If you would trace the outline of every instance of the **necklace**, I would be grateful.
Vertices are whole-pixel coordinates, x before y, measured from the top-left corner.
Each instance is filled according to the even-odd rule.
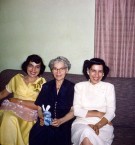
[[[62,83],[63,82],[56,82],[56,86],[57,92],[60,90]]]
[[[61,86],[62,85],[56,85],[56,89],[59,90]]]

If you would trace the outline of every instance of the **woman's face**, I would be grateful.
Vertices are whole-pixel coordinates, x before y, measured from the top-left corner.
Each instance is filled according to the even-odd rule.
[[[29,76],[35,78],[33,77],[37,77],[40,72],[41,66],[40,62],[39,64],[37,64],[34,62],[32,62],[30,61],[27,67],[27,73]]]
[[[58,81],[63,81],[68,71],[68,70],[67,66],[66,68],[63,62],[55,62],[53,67],[52,71],[54,78]]]
[[[96,84],[101,81],[104,74],[103,71],[103,66],[101,65],[92,65],[92,67],[88,70],[87,74],[88,73],[90,80],[90,81],[92,84]]]

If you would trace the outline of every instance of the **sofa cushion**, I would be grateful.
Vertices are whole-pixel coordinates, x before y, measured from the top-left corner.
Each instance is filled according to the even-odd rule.
[[[114,84],[115,88],[116,96],[116,116],[113,122],[115,126],[133,127],[135,127],[135,78],[108,78],[105,80],[113,84]]]
[[[134,140],[135,134],[135,128],[133,128],[129,127],[131,128],[126,127],[128,128],[124,127],[115,127],[114,132],[114,139],[112,145],[135,145],[135,138]]]

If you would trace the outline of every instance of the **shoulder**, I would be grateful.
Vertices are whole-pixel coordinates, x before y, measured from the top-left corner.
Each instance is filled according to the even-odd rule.
[[[18,73],[20,74],[16,74],[13,78],[21,78],[25,75]]]
[[[88,81],[84,81],[82,82],[76,83],[75,86],[81,86],[88,85],[90,83]]]
[[[105,82],[101,81],[100,84],[102,87],[108,89],[106,90],[111,90],[109,89],[114,90],[114,85],[108,82]]]
[[[16,86],[17,88],[20,83],[21,85],[23,75],[21,74],[16,74],[16,75],[12,77],[6,86],[6,88],[8,91],[9,92],[14,92],[12,91],[16,89]]]
[[[69,86],[73,86],[76,85],[72,82],[66,79],[64,80],[64,84],[71,85]]]
[[[49,81],[43,84],[43,87],[48,87],[54,85],[55,85],[55,80],[50,80],[52,81]]]
[[[79,89],[83,88],[86,88],[87,85],[88,87],[90,83],[88,82],[90,81],[82,81],[84,82],[80,82],[75,84],[75,88],[81,88]]]
[[[108,82],[105,82],[101,81],[101,84],[105,86],[112,87],[114,87],[114,85]]]
[[[11,81],[14,81],[22,79],[23,75],[21,74],[17,74],[11,78]]]

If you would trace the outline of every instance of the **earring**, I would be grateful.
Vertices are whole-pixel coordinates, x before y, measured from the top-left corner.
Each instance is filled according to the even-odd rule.
[[[89,76],[89,69],[87,67],[87,73]]]

